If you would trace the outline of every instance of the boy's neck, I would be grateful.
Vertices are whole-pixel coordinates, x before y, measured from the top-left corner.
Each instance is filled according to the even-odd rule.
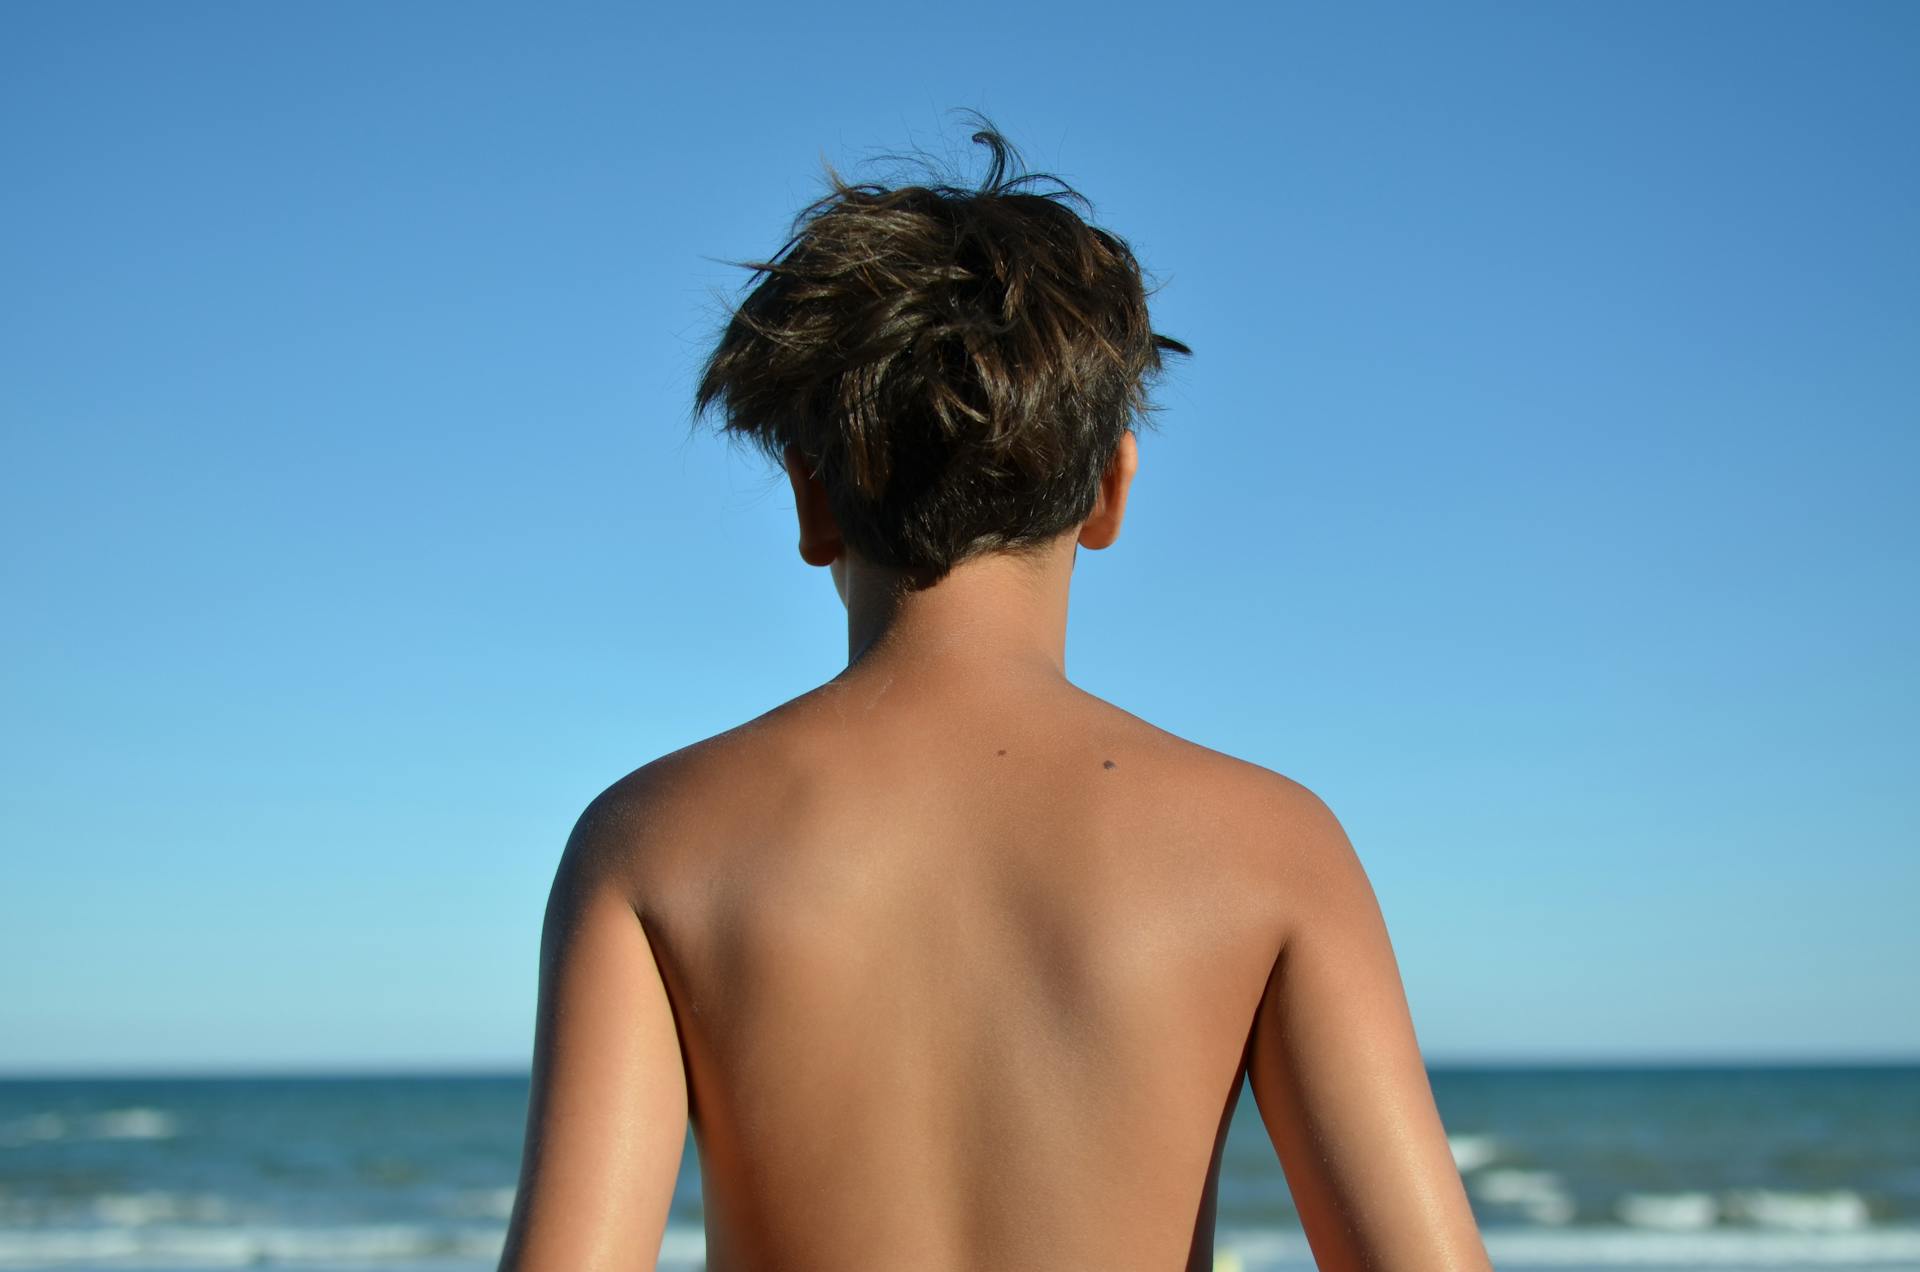
[[[934,585],[914,590],[903,586],[903,572],[847,558],[836,566],[848,612],[848,675],[884,669],[890,675],[953,672],[965,675],[999,675],[1026,670],[1052,678],[1065,677],[1065,643],[1069,588],[1077,547],[1070,533],[1032,557],[993,552],[961,563]]]

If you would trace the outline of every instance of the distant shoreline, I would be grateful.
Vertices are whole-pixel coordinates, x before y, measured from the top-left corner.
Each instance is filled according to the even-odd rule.
[[[525,1066],[474,1064],[371,1064],[326,1066],[222,1066],[132,1069],[80,1067],[53,1069],[0,1069],[0,1083],[59,1083],[280,1081],[293,1082],[409,1081],[527,1081],[530,1073]],[[1814,1071],[1894,1070],[1920,1068],[1920,1054],[1903,1056],[1723,1057],[1650,1057],[1432,1058],[1425,1063],[1430,1073],[1655,1073],[1805,1070]]]

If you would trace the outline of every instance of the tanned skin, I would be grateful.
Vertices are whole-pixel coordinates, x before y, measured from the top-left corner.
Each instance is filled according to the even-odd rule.
[[[829,682],[740,727],[650,763],[612,785],[585,810],[563,854],[546,914],[526,1155],[501,1267],[508,1272],[585,1272],[654,1266],[690,1116],[699,1147],[711,1272],[1210,1269],[1220,1145],[1245,1072],[1322,1270],[1485,1272],[1490,1267],[1434,1104],[1387,931],[1367,876],[1336,819],[1312,792],[1277,773],[1182,740],[1074,687],[1064,673],[1069,584],[1077,548],[1104,549],[1117,538],[1138,456],[1131,433],[1116,450],[1092,516],[1037,557],[989,554],[918,592],[845,550],[822,488],[790,452],[802,559],[830,569],[849,613],[849,667]]]

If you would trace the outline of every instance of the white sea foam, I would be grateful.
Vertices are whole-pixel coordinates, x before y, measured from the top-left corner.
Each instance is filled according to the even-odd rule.
[[[1788,1233],[1723,1227],[1693,1232],[1661,1232],[1580,1226],[1545,1232],[1489,1229],[1483,1235],[1491,1260],[1501,1269],[1572,1267],[1801,1268],[1838,1267],[1882,1268],[1896,1265],[1907,1270],[1920,1265],[1920,1229],[1910,1227],[1877,1229],[1843,1234]]]
[[[1620,1198],[1616,1205],[1616,1213],[1622,1221],[1634,1227],[1666,1230],[1696,1230],[1712,1227],[1719,1218],[1721,1206],[1712,1195],[1704,1192],[1684,1192],[1665,1194],[1630,1193]]]
[[[1502,1204],[1524,1204],[1563,1196],[1566,1190],[1558,1175],[1544,1170],[1499,1169],[1486,1172],[1475,1179],[1471,1186],[1476,1195],[1487,1201]]]
[[[1743,1190],[1728,1194],[1729,1210],[1762,1226],[1804,1232],[1840,1232],[1864,1229],[1869,1225],[1870,1218],[1864,1198],[1848,1190],[1802,1193],[1766,1190]]]
[[[1570,1222],[1575,1212],[1575,1205],[1560,1177],[1552,1171],[1504,1168],[1487,1171],[1472,1178],[1470,1188],[1475,1196],[1488,1203],[1515,1208],[1536,1223],[1555,1225]]]
[[[1215,1249],[1217,1255],[1226,1254],[1239,1261],[1250,1271],[1280,1263],[1288,1263],[1311,1257],[1311,1252],[1303,1234],[1297,1230],[1267,1229],[1222,1229],[1216,1234]]]
[[[517,1192],[515,1185],[495,1188],[481,1189],[464,1192],[451,1199],[448,1205],[449,1212],[458,1215],[506,1219],[510,1218]]]
[[[103,1112],[91,1118],[86,1127],[93,1137],[104,1139],[166,1139],[178,1134],[178,1121],[171,1114],[155,1109],[137,1107]]]
[[[0,1267],[24,1267],[87,1265],[137,1258],[141,1253],[141,1240],[138,1234],[125,1230],[41,1230],[0,1230]]]
[[[1482,1134],[1448,1135],[1448,1144],[1458,1170],[1464,1173],[1482,1168],[1496,1159],[1499,1152],[1499,1146],[1492,1136]]]
[[[67,1139],[102,1139],[153,1140],[173,1138],[179,1133],[178,1119],[162,1110],[134,1107],[102,1112],[77,1120],[50,1112],[36,1114],[0,1125],[0,1147],[18,1147],[39,1142]]]
[[[415,1225],[395,1224],[318,1228],[252,1227],[205,1228],[153,1226],[115,1229],[0,1230],[0,1268],[143,1267],[156,1264],[178,1269],[242,1267],[262,1264],[335,1268],[366,1265],[387,1266],[426,1263],[437,1268],[468,1265],[490,1267],[499,1259],[505,1228],[447,1230]],[[661,1272],[700,1272],[705,1258],[705,1234],[698,1226],[670,1225],[666,1231],[658,1266]]]
[[[0,1231],[0,1267],[33,1267],[158,1262],[177,1267],[215,1267],[270,1263],[321,1263],[402,1262],[433,1258],[495,1259],[498,1255],[505,1233],[492,1229],[480,1232],[448,1231],[415,1225],[397,1224],[318,1228],[250,1227],[201,1228],[154,1225],[134,1228]]]
[[[157,1263],[172,1268],[221,1268],[265,1263],[292,1266],[490,1265],[497,1258],[505,1231],[495,1225],[483,1230],[448,1230],[416,1225],[375,1225],[332,1228],[235,1227],[211,1229],[152,1225],[130,1229],[0,1230],[0,1268],[138,1267]],[[1722,1228],[1684,1233],[1582,1226],[1540,1231],[1492,1228],[1483,1233],[1490,1258],[1504,1272],[1549,1272],[1553,1269],[1639,1268],[1772,1269],[1877,1269],[1883,1272],[1920,1267],[1920,1228],[1884,1228],[1844,1233],[1810,1233]],[[1299,1229],[1222,1229],[1215,1250],[1248,1272],[1311,1272],[1311,1253]],[[662,1272],[699,1272],[706,1253],[701,1227],[674,1224],[666,1230],[659,1265]]]
[[[1491,1262],[1503,1272],[1551,1272],[1555,1269],[1643,1268],[1653,1272],[1674,1272],[1678,1269],[1721,1269],[1730,1272],[1805,1272],[1811,1269],[1857,1269],[1863,1272],[1911,1272],[1920,1266],[1920,1228],[1882,1228],[1850,1234],[1804,1234],[1720,1228],[1700,1231],[1665,1232],[1582,1225],[1543,1230],[1488,1227],[1482,1234]],[[1247,1272],[1311,1272],[1315,1265],[1303,1235],[1296,1229],[1221,1229],[1215,1250],[1237,1262]]]
[[[232,1218],[232,1209],[220,1196],[209,1194],[183,1194],[151,1191],[125,1194],[103,1194],[92,1198],[91,1209],[94,1217],[104,1224],[122,1227],[136,1227],[165,1222],[217,1223]]]
[[[664,1233],[659,1266],[662,1272],[678,1272],[683,1268],[696,1272],[705,1265],[706,1239],[703,1227],[669,1224]]]

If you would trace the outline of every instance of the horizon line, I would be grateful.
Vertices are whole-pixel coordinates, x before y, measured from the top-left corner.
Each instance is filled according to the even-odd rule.
[[[0,1082],[61,1081],[137,1081],[369,1079],[398,1078],[530,1078],[531,1065],[526,1062],[486,1061],[407,1061],[373,1060],[361,1062],[281,1063],[257,1062],[127,1065],[12,1066],[0,1062]],[[1542,1070],[1770,1068],[1885,1068],[1920,1067],[1920,1052],[1820,1053],[1690,1053],[1491,1055],[1455,1054],[1422,1057],[1428,1070]]]

